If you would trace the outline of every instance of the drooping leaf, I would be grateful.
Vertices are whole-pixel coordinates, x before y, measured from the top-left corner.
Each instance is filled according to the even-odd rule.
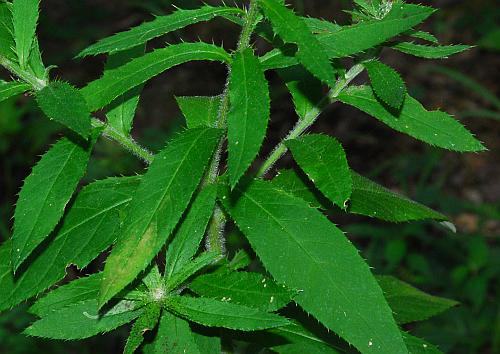
[[[185,282],[191,277],[201,270],[216,262],[221,256],[216,252],[204,252],[196,258],[190,262],[186,264],[181,268],[166,281],[167,290],[172,291],[177,288]]]
[[[394,314],[396,321],[401,324],[425,320],[449,309],[458,304],[456,301],[430,295],[392,276],[378,276],[377,279]]]
[[[353,189],[348,212],[372,217],[391,222],[402,222],[427,219],[444,220],[448,218],[440,213],[389,190],[362,176],[352,171]]]
[[[24,331],[25,335],[54,339],[63,339],[70,340],[87,338],[102,333],[108,332],[137,318],[141,314],[142,309],[137,307],[138,303],[132,301],[124,300],[120,301],[110,309],[101,314],[98,311],[97,299],[90,299],[63,308],[57,311],[51,312],[34,323]]]
[[[310,71],[317,78],[333,87],[335,84],[335,73],[322,46],[309,29],[305,22],[290,9],[287,8],[281,1],[275,0],[259,0],[259,3],[264,12],[265,16],[270,20],[276,33],[287,43],[294,43],[299,47],[296,56],[306,69]]]
[[[124,349],[124,354],[133,354],[139,347],[142,343],[144,339],[144,334],[148,331],[152,331],[156,326],[160,317],[161,311],[161,306],[157,303],[151,303],[146,305],[141,315],[137,319],[134,323],[131,330]]]
[[[198,298],[183,296],[172,296],[166,299],[166,307],[180,316],[190,321],[195,322],[208,327],[222,327],[237,330],[251,331],[260,330],[287,325],[290,322],[285,318],[253,308],[226,302],[217,301],[212,299],[204,298]]]
[[[229,87],[229,92],[231,108],[228,114],[228,148],[229,152],[228,163],[228,171],[231,186],[234,187],[256,157],[266,134],[267,126],[270,115],[270,102],[268,85],[258,59],[254,55],[252,49],[248,48],[242,52],[237,53],[232,63]]]
[[[455,54],[460,53],[471,48],[470,46],[466,45],[450,45],[434,46],[430,45],[418,44],[410,42],[401,42],[390,46],[390,48],[394,49],[403,53],[418,57],[430,59],[437,59],[446,58],[450,56]]]
[[[82,57],[116,51],[120,51],[141,45],[154,38],[196,23],[210,20],[218,16],[233,14],[241,14],[242,10],[237,8],[229,7],[214,7],[206,5],[198,9],[190,10],[180,9],[171,14],[164,16],[158,16],[153,20],[142,24],[127,31],[118,33],[103,39],[83,50],[77,57]]]
[[[371,60],[363,64],[367,71],[370,78],[371,85],[376,96],[386,104],[394,109],[399,110],[403,103],[407,92],[405,83],[394,69],[377,60]]]
[[[112,70],[106,71],[102,77],[90,83],[85,87],[81,91],[85,98],[91,111],[94,111],[107,105],[121,95],[138,86],[144,83],[155,76],[170,68],[190,61],[201,60],[229,62],[230,58],[229,54],[223,49],[214,45],[198,42],[200,43],[182,43],[173,45],[153,51],[131,61],[126,64]]]
[[[352,86],[344,91],[337,97],[340,101],[353,106],[376,118],[389,126],[393,129],[435,146],[451,150],[463,152],[478,151],[482,151],[486,148],[465,128],[461,124],[446,113],[441,111],[428,111],[416,100],[407,94],[406,98],[400,112],[396,113],[388,110],[381,104],[377,100],[371,88],[364,86]]]
[[[349,199],[352,192],[352,179],[346,156],[342,146],[336,139],[325,135],[315,134],[311,134],[295,139],[286,141],[286,145],[291,151],[295,160],[301,168],[322,193],[341,208],[345,208],[347,200]]]
[[[30,90],[31,86],[27,84],[20,82],[14,81],[6,82],[2,80],[0,80],[0,102],[1,102],[10,98],[16,96],[29,90]]]
[[[112,178],[95,182],[87,186],[79,193],[64,219],[61,227],[51,242],[34,257],[29,266],[13,278],[10,262],[0,262],[0,311],[7,309],[38,294],[65,276],[67,266],[73,264],[82,269],[113,243],[115,238],[114,234],[120,223],[120,217],[131,198],[140,181],[139,177],[127,177],[123,178]],[[12,248],[12,243],[10,239],[0,247],[0,259],[4,260],[9,258]]]
[[[63,215],[66,205],[73,194],[80,180],[85,173],[92,149],[93,143],[88,143],[87,146],[83,146],[67,138],[63,138],[50,148],[41,158],[25,181],[21,189],[15,211],[14,219],[13,248],[12,253],[13,269],[17,270],[20,265],[31,253],[53,230]]]
[[[38,104],[47,117],[56,121],[68,127],[86,139],[90,135],[91,125],[90,112],[87,106],[85,99],[79,91],[68,83],[55,81],[51,83],[36,94]]]
[[[22,69],[26,69],[35,38],[36,29],[39,16],[39,0],[14,0],[12,4],[12,11],[13,33],[16,46],[15,46],[19,64]]]
[[[259,309],[268,312],[276,311],[285,306],[290,302],[293,296],[293,292],[277,284],[272,280],[258,273],[244,272],[217,272],[209,274],[204,274],[195,278],[188,287],[200,296],[212,298],[221,301],[225,301]]]
[[[214,151],[219,142],[220,131],[212,128],[199,128],[186,131],[172,140],[164,150],[157,154],[147,173],[144,175],[128,209],[128,216],[120,232],[119,241],[108,258],[106,263],[99,301],[100,307],[109,300],[133,280],[143,271],[165,243],[187,207],[192,196],[196,189]]]
[[[13,28],[11,8],[12,5],[10,3],[2,2],[0,5],[0,56],[14,62],[16,61],[16,53],[12,50],[15,48],[15,44],[13,36]]]
[[[408,354],[443,354],[443,352],[439,350],[436,346],[427,342],[420,338],[411,335],[403,331],[403,337],[406,345],[408,349]]]
[[[187,126],[190,129],[201,127],[214,127],[217,120],[221,101],[220,96],[210,97],[198,97],[176,97],[176,100],[186,120]]]
[[[225,207],[239,228],[247,238],[266,268],[277,281],[291,288],[302,292],[294,299],[302,308],[354,346],[363,353],[388,353],[405,352],[405,348],[391,311],[376,281],[369,268],[356,249],[339,229],[317,210],[312,208],[304,201],[277,189],[269,182],[254,180],[244,191],[238,190],[242,195],[225,196],[222,198]]]

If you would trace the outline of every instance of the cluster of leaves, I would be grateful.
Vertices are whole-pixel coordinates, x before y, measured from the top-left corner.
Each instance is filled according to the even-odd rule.
[[[18,0],[0,3],[0,64],[20,80],[0,83],[0,100],[25,92],[32,93],[45,116],[69,128],[65,137],[56,142],[40,159],[22,187],[14,213],[14,236],[0,247],[0,311],[43,293],[64,278],[67,265],[83,268],[112,246],[103,271],[71,282],[46,293],[29,310],[40,318],[24,331],[29,335],[57,339],[82,339],[134,322],[124,352],[131,353],[141,347],[145,353],[220,353],[221,337],[206,335],[205,327],[216,327],[220,336],[228,331],[256,332],[251,339],[279,353],[308,352],[338,353],[355,349],[363,353],[403,353],[438,352],[437,348],[401,330],[401,324],[424,320],[455,305],[454,301],[430,296],[390,276],[376,277],[343,232],[326,217],[324,212],[333,208],[393,222],[431,219],[445,222],[445,216],[382,187],[351,170],[341,143],[331,136],[305,133],[329,103],[342,102],[364,111],[394,129],[434,146],[461,152],[480,151],[485,148],[461,124],[442,111],[428,111],[408,93],[398,72],[377,59],[384,47],[424,58],[440,58],[465,50],[468,46],[441,46],[431,34],[413,29],[434,12],[432,8],[395,1],[357,1],[350,26],[342,26],[323,20],[301,17],[279,0],[252,0],[247,10],[224,6],[177,11],[104,39],[82,51],[80,57],[107,53],[108,60],[102,77],[78,89],[65,82],[49,80],[49,69],[43,64],[35,35],[39,9],[39,0]],[[195,60],[220,62],[230,67],[225,91],[218,97],[177,97],[179,105],[186,119],[187,129],[169,141],[165,148],[153,155],[130,138],[135,113],[144,83],[172,67]],[[142,176],[110,178],[93,182],[73,196],[86,170],[95,142],[102,136],[112,139],[145,161],[150,166]],[[259,168],[250,168],[259,154],[270,117],[270,96],[265,71],[276,70],[288,87],[299,118],[297,125]],[[217,45],[200,42],[175,44],[145,52],[145,43],[164,34],[213,17],[222,17],[243,27],[237,48],[230,53]],[[230,219],[248,241],[266,272],[250,271],[251,256],[242,249],[230,258],[223,247]],[[301,170],[283,170],[271,181],[262,178],[289,149]],[[254,33],[275,48],[259,57],[250,43]],[[292,302],[334,334],[322,334],[322,328],[310,328]],[[351,83],[365,69],[371,83],[355,87]],[[356,64],[345,70],[341,59],[351,57]],[[91,114],[102,109],[106,115],[105,123]],[[221,157],[227,141],[227,164]],[[144,334],[149,331],[154,335],[144,344]],[[404,39],[428,41],[425,45]],[[280,339],[265,345],[271,337]]]

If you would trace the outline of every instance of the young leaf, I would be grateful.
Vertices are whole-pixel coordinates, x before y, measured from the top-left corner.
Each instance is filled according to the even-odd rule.
[[[304,201],[276,189],[271,183],[255,180],[248,187],[231,203],[231,196],[223,195],[222,200],[227,211],[247,238],[266,268],[277,281],[293,289],[302,290],[294,300],[305,310],[327,327],[333,330],[363,353],[404,353],[406,349],[383,294],[369,268],[356,249],[338,228],[317,210],[312,208]]]
[[[166,281],[167,291],[172,291],[176,289],[185,282],[191,277],[204,268],[214,263],[219,259],[220,259],[220,255],[216,252],[204,252],[199,256],[192,261],[186,264],[181,268]]]
[[[166,70],[178,65],[191,61],[198,60],[229,62],[230,58],[229,54],[222,48],[209,44],[200,42],[198,43],[182,43],[173,45],[153,51],[131,61],[126,64],[111,70],[105,71],[102,77],[90,83],[85,87],[81,91],[85,98],[91,111],[97,110],[107,105],[121,95],[138,86]]]
[[[186,120],[187,126],[190,129],[201,127],[215,127],[219,111],[221,100],[219,96],[213,97],[176,97],[176,100]]]
[[[198,298],[183,296],[172,296],[166,299],[166,307],[180,316],[190,321],[195,322],[208,327],[222,327],[235,330],[254,331],[283,326],[289,324],[288,320],[275,314],[269,313],[256,309],[226,302],[222,302],[206,298]]]
[[[341,144],[334,138],[325,135],[313,134],[295,139],[286,141],[286,145],[291,151],[295,160],[313,183],[317,186],[320,191],[333,202],[342,208],[346,208],[346,203],[352,192],[352,181],[350,171],[345,153]]]
[[[377,280],[382,289],[389,304],[394,313],[394,317],[399,324],[404,324],[412,322],[421,321],[425,320],[447,310],[452,307],[458,304],[456,301],[438,297],[427,294],[412,286],[392,276],[378,276]]]
[[[133,354],[137,350],[144,340],[144,336],[145,332],[153,330],[156,326],[160,317],[161,312],[161,308],[159,304],[155,303],[149,303],[144,309],[142,313],[133,324],[130,334],[127,340],[126,345],[124,349],[124,354]]]
[[[340,101],[353,106],[369,114],[396,130],[432,145],[451,150],[463,152],[483,151],[486,148],[465,128],[461,124],[446,113],[441,111],[428,111],[416,100],[407,94],[406,98],[400,112],[396,113],[388,110],[378,102],[371,88],[364,86],[352,86],[344,91],[337,97]]]
[[[172,140],[165,149],[156,156],[148,171],[143,177],[128,209],[128,216],[120,232],[119,241],[108,258],[105,266],[102,286],[99,299],[100,307],[108,301],[128,284],[135,279],[138,274],[146,268],[152,259],[159,251],[177,224],[197,187],[215,148],[219,144],[220,131],[210,128],[199,128],[186,131]]]
[[[10,3],[2,2],[0,4],[0,57],[4,57],[10,61],[14,62],[17,60],[16,55],[13,50],[15,48],[15,44],[13,36],[13,28],[11,8],[12,5]]]
[[[293,10],[289,9],[280,0],[258,0],[259,3],[263,10],[265,15],[271,22],[276,33],[287,43],[294,43],[299,47],[296,56],[306,69],[310,71],[317,78],[333,87],[335,84],[335,73],[322,46],[315,37],[301,18],[296,15]]]
[[[90,113],[85,100],[81,93],[75,88],[69,84],[64,82],[53,82],[37,93],[37,102],[41,109],[49,119],[54,120],[68,127],[86,139],[90,135],[91,125]]]
[[[364,177],[352,171],[353,189],[348,212],[377,218],[383,220],[393,222],[404,222],[408,221],[429,219],[442,220],[447,220],[447,217],[425,206],[387,189]]]
[[[68,265],[73,264],[82,269],[113,243],[115,238],[114,234],[120,223],[120,217],[131,198],[140,181],[138,177],[112,178],[95,182],[87,186],[79,193],[64,220],[54,239],[32,259],[28,267],[13,278],[9,262],[0,262],[0,266],[6,266],[0,270],[0,300],[0,311],[11,307],[41,292],[64,277]],[[11,239],[0,247],[0,259],[7,260],[13,247]]]
[[[39,0],[14,0],[12,4],[12,13],[13,31],[16,47],[16,51],[20,67],[24,70],[27,66],[27,65],[33,45],[39,16]]]
[[[409,354],[443,354],[443,352],[439,350],[436,346],[425,341],[424,340],[411,335],[403,331],[403,337],[406,345],[408,349]]]
[[[466,45],[453,45],[433,46],[429,45],[417,44],[410,42],[403,42],[390,45],[390,48],[394,49],[403,53],[418,57],[430,59],[437,59],[446,58],[450,56],[455,54],[460,53],[471,48],[470,46]]]
[[[14,81],[6,82],[2,80],[0,80],[0,102],[4,101],[12,97],[16,96],[29,90],[30,90],[31,86],[27,84],[20,82]]]
[[[194,279],[188,287],[199,295],[202,296],[255,308],[268,312],[276,311],[285,306],[292,300],[293,292],[283,287],[278,285],[272,280],[258,273],[244,272],[216,272],[214,273],[201,275]]]
[[[169,15],[156,17],[154,20],[142,24],[127,31],[118,33],[103,39],[92,45],[81,52],[77,57],[82,57],[116,51],[120,51],[141,45],[154,38],[196,23],[210,20],[218,16],[222,16],[232,14],[241,14],[242,10],[237,8],[227,7],[213,7],[206,5],[198,9],[190,10],[180,9]]]
[[[80,180],[85,173],[92,149],[92,142],[84,147],[67,138],[63,138],[50,148],[43,156],[26,179],[20,192],[14,215],[14,225],[12,259],[13,270],[17,270],[20,265],[26,258],[53,230],[63,215],[66,205],[73,194]]]
[[[229,85],[229,92],[231,108],[228,114],[228,148],[229,152],[228,163],[228,170],[230,183],[233,189],[257,155],[266,134],[267,126],[270,115],[270,102],[268,85],[258,59],[254,56],[252,48],[248,48],[242,52],[238,52],[233,59]]]
[[[386,104],[392,108],[398,110],[400,109],[404,101],[406,94],[406,87],[398,72],[378,60],[371,60],[363,64],[367,71],[371,82],[372,87],[376,96]]]
[[[68,340],[77,339],[84,339],[101,333],[108,332],[137,318],[141,313],[143,309],[137,307],[137,303],[126,300],[121,301],[102,314],[98,312],[97,300],[92,299],[80,302],[50,313],[34,323],[24,331],[25,335],[54,339],[64,339]]]

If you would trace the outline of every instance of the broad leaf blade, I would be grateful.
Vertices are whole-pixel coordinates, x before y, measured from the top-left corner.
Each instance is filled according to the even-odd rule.
[[[466,45],[449,45],[437,46],[418,44],[410,42],[401,42],[390,46],[390,48],[394,49],[403,53],[418,57],[429,59],[437,59],[446,58],[450,56],[467,50],[471,48],[470,46]]]
[[[139,187],[134,196],[128,209],[128,216],[120,232],[119,241],[108,258],[104,271],[104,277],[99,300],[101,306],[109,300],[127,285],[136,278],[139,273],[145,269],[153,258],[159,251],[177,224],[197,187],[215,148],[219,144],[220,131],[210,128],[200,128],[186,131],[172,140],[166,148],[157,155],[144,176]]]
[[[26,68],[35,38],[36,29],[39,16],[39,0],[14,0],[12,4],[12,11],[13,31],[16,47],[16,51],[20,67],[24,69]]]
[[[247,238],[266,268],[276,280],[291,288],[303,290],[295,299],[300,306],[327,327],[333,330],[363,353],[404,353],[406,349],[389,307],[382,292],[368,266],[344,234],[331,223],[322,214],[302,200],[276,189],[270,182],[254,181],[231,203],[229,195],[223,199],[226,209]]]
[[[186,120],[187,126],[190,129],[201,127],[215,127],[218,116],[221,100],[219,96],[213,97],[176,97],[176,100]]]
[[[29,90],[30,90],[31,86],[27,84],[21,82],[13,81],[9,82],[1,81],[0,79],[0,102],[1,102],[10,98],[16,96]]]
[[[149,303],[144,309],[142,313],[133,324],[131,331],[127,340],[126,345],[124,349],[124,354],[132,354],[139,348],[142,343],[144,339],[144,334],[148,331],[152,331],[156,326],[160,317],[161,312],[161,308],[159,304],[155,303]]]
[[[232,63],[229,87],[229,92],[231,108],[228,114],[228,148],[229,152],[228,163],[228,171],[231,186],[234,187],[256,157],[266,134],[267,126],[270,115],[270,108],[269,89],[258,59],[254,55],[252,49],[248,48],[244,51],[237,53]]]
[[[403,103],[407,92],[405,83],[394,69],[377,60],[372,60],[363,64],[367,71],[370,78],[372,88],[377,97],[386,104],[394,109],[399,110]]]
[[[393,129],[435,146],[451,150],[462,152],[484,151],[485,147],[465,128],[461,124],[446,113],[441,111],[428,111],[416,100],[407,94],[405,101],[399,113],[391,112],[378,102],[371,88],[364,86],[352,86],[341,93],[338,97],[340,101],[353,106],[376,118],[389,126]]]

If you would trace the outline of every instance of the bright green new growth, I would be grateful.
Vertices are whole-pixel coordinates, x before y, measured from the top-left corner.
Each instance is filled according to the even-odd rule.
[[[39,0],[14,0],[12,4],[13,35],[15,40],[16,53],[19,61],[19,64],[22,69],[26,69],[35,40],[35,35],[39,14]]]

